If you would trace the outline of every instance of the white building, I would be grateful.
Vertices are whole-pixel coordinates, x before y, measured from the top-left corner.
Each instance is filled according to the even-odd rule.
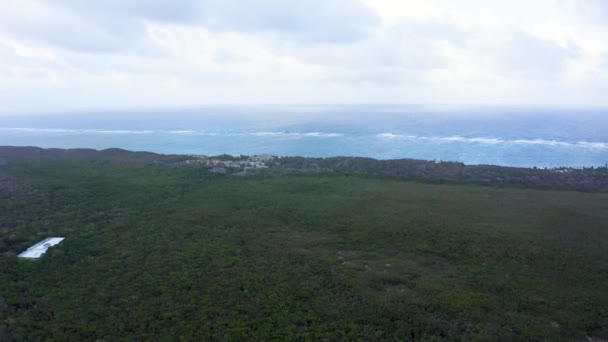
[[[52,237],[45,239],[30,247],[25,251],[19,254],[18,257],[24,258],[28,258],[32,259],[39,258],[51,247],[58,244],[65,239],[63,237]]]
[[[263,155],[256,155],[250,158],[250,160],[258,162],[266,162],[274,160],[274,156],[266,154],[261,154]]]

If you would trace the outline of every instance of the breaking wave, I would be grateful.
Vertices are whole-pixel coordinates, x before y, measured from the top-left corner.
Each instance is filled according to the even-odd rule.
[[[326,138],[341,137],[344,135],[340,133],[309,132],[305,132],[303,133],[299,132],[277,131],[263,131],[247,133],[223,132],[210,132],[198,130],[175,130],[167,132],[171,134],[190,135],[217,136],[245,136],[268,137],[315,137]]]
[[[249,134],[256,136],[265,137],[269,136],[274,137],[311,137],[330,138],[341,137],[344,135],[341,133],[335,133],[313,132],[307,132],[303,133],[297,132],[255,132]]]
[[[76,129],[54,128],[40,128],[18,127],[2,127],[0,130],[20,132],[37,133],[58,133],[62,134],[81,133],[104,134],[149,134],[154,133],[154,131],[148,130],[117,130],[95,129]]]
[[[387,139],[393,139],[419,141],[440,142],[453,142],[474,143],[489,144],[493,145],[502,144],[538,145],[547,146],[570,147],[578,148],[599,149],[608,149],[608,142],[591,142],[585,141],[569,142],[556,140],[538,139],[509,139],[495,138],[475,137],[471,138],[459,136],[428,136],[406,135],[390,133],[383,133],[376,135],[380,138]]]
[[[220,133],[208,132],[204,131],[192,130],[173,130],[167,132],[171,134],[187,135],[191,135],[208,136],[216,136],[220,135]]]
[[[337,138],[344,137],[345,133],[325,132],[302,132],[280,131],[236,132],[210,132],[203,130],[192,130],[188,129],[180,130],[131,130],[109,129],[86,129],[52,128],[12,127],[0,127],[0,131],[7,131],[29,133],[54,134],[88,134],[111,135],[143,135],[156,133],[165,134],[200,136],[243,136],[289,138]],[[374,135],[378,138],[388,140],[414,141],[423,142],[450,143],[467,143],[491,145],[534,145],[548,147],[583,148],[594,150],[608,150],[608,142],[577,141],[571,142],[558,140],[540,139],[510,139],[486,137],[466,137],[457,135],[449,136],[430,136],[399,134],[388,132]]]
[[[57,128],[42,128],[20,127],[0,127],[0,130],[9,131],[31,133],[56,134],[132,134],[146,134],[159,133],[181,135],[214,136],[246,136],[271,137],[307,137],[330,138],[341,137],[345,135],[341,133],[313,132],[300,132],[278,131],[264,131],[248,133],[222,132],[210,132],[203,130],[141,130],[120,130],[98,129],[79,129]]]

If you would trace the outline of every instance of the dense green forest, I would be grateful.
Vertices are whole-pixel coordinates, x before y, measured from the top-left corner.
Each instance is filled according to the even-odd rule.
[[[212,174],[199,167],[107,163],[61,160],[12,160],[0,166],[0,222],[0,341],[51,340],[107,341],[132,340],[421,340],[581,340],[608,337],[608,194],[409,182],[361,175],[298,174],[237,176]],[[40,260],[22,260],[15,255],[48,236],[65,236],[65,241],[50,249]]]

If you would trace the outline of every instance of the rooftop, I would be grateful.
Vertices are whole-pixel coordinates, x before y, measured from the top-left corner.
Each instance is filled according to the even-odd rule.
[[[30,247],[25,251],[19,254],[18,257],[23,258],[30,258],[32,259],[39,258],[51,247],[58,244],[65,239],[63,237],[50,237],[45,239]]]

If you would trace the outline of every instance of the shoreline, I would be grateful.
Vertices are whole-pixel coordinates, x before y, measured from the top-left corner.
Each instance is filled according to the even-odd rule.
[[[494,167],[524,169],[563,170],[572,170],[599,169],[608,168],[608,157],[605,162],[586,165],[575,165],[557,164],[552,166],[542,165],[527,165],[492,163],[476,163],[457,160],[453,160],[437,158],[418,158],[414,157],[392,158],[383,158],[371,157],[364,154],[360,155],[350,154],[322,155],[324,156],[299,154],[283,154],[285,155],[266,153],[260,150],[260,154],[271,155],[276,158],[298,158],[317,159],[352,158],[369,159],[380,162],[387,162],[405,160],[420,161],[440,163],[457,163],[472,167]],[[63,154],[65,158],[71,153],[76,155],[88,152],[106,154],[113,152],[119,152],[138,154],[156,155],[161,159],[168,157],[175,158],[196,157],[200,156],[211,158],[222,156],[228,156],[235,158],[242,156],[257,155],[255,154],[249,154],[224,152],[217,154],[205,154],[197,153],[179,152],[139,149],[132,149],[120,147],[109,147],[105,148],[87,147],[45,147],[34,145],[4,145],[0,144],[0,157],[2,157],[2,153],[14,153],[8,151],[12,149],[31,150],[27,154],[35,150],[39,150],[40,155],[54,156],[58,157]],[[57,151],[65,151],[60,153]]]
[[[212,173],[224,175],[248,175],[262,173],[274,175],[297,174],[344,174],[378,176],[410,180],[442,183],[473,184],[527,188],[583,191],[588,192],[608,192],[608,167],[573,168],[569,167],[545,168],[531,168],[490,165],[470,165],[459,162],[404,159],[381,160],[362,157],[331,157],[327,158],[275,156],[265,154],[252,156],[236,156],[226,155],[212,156],[181,154],[163,154],[141,151],[131,151],[115,148],[100,150],[83,148],[75,149],[66,149],[30,147],[0,146],[0,167],[8,165],[13,161],[42,160],[75,161],[129,164],[142,164],[162,167],[179,166],[203,168]]]

